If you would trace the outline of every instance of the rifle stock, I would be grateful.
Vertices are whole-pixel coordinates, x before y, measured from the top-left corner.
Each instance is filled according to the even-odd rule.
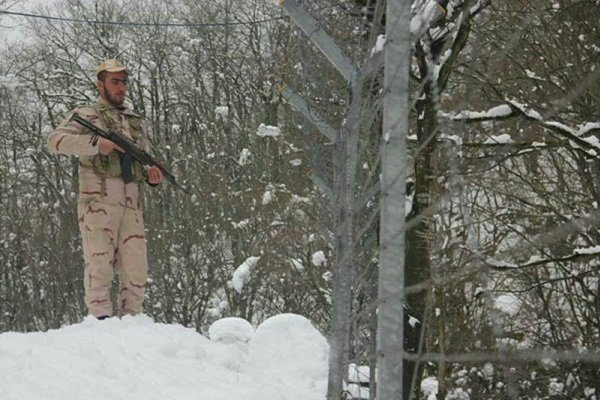
[[[76,122],[91,131],[95,137],[102,137],[121,147],[126,152],[143,165],[154,166],[158,167],[161,171],[166,179],[173,185],[188,195],[192,194],[189,189],[185,188],[177,182],[175,177],[157,160],[147,152],[137,147],[129,138],[114,132],[106,131],[96,126],[86,119],[82,117],[77,113],[74,113],[70,120]],[[97,140],[95,138],[94,144]]]

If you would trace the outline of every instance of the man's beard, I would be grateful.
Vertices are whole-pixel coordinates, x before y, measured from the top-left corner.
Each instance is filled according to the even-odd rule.
[[[113,105],[118,106],[122,106],[122,105],[124,102],[124,100],[118,100],[114,97],[106,90],[105,93],[106,100]]]

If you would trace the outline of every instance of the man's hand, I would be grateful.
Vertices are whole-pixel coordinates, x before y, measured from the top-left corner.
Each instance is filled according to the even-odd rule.
[[[163,178],[163,174],[161,170],[157,166],[153,165],[154,166],[149,167],[147,171],[148,175],[148,183],[152,185],[156,185],[162,182]]]
[[[100,137],[98,141],[98,145],[100,154],[105,155],[107,155],[113,151],[117,151],[124,154],[124,150],[119,146],[115,144],[111,141],[107,139]]]

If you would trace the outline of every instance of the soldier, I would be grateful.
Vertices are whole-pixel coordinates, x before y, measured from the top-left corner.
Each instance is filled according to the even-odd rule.
[[[91,133],[77,123],[70,120],[71,115],[76,112],[100,128],[117,132],[133,140],[141,149],[148,150],[148,144],[144,134],[141,116],[131,111],[124,103],[129,72],[127,68],[114,59],[109,59],[100,64],[96,72],[99,97],[95,103],[74,109],[61,125],[48,136],[48,149],[54,153],[79,156],[79,193],[77,210],[85,264],[84,276],[85,302],[91,315],[103,319],[113,315],[113,308],[110,296],[114,268],[119,276],[118,309],[119,315],[141,313],[148,268],[141,202],[140,185],[144,180],[152,186],[159,184],[163,178],[161,170],[155,166],[146,168],[136,161],[122,155],[124,150],[102,136],[93,142]],[[126,184],[122,177],[122,171],[130,171],[133,181]]]

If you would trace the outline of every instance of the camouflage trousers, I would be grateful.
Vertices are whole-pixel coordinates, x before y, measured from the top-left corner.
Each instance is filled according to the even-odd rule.
[[[113,305],[110,295],[114,273],[115,269],[119,277],[119,286],[117,303],[119,315],[129,314],[134,315],[142,312],[142,307],[148,268],[142,211],[136,208],[94,200],[90,202],[79,202],[78,207],[79,225],[81,234],[85,265],[84,278],[85,300],[89,313],[97,317],[113,315]]]

